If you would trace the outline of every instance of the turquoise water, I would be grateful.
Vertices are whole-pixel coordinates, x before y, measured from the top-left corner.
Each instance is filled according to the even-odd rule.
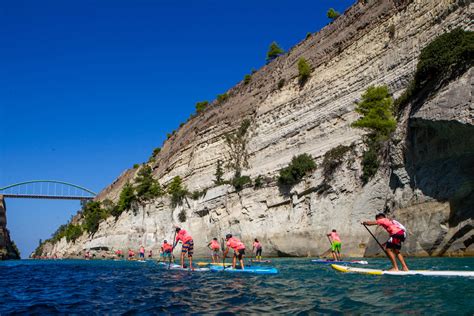
[[[455,277],[391,276],[373,276],[354,274],[345,274],[334,271],[328,265],[312,264],[309,259],[275,259],[273,265],[281,270],[278,275],[241,275],[224,273],[176,271],[164,269],[151,262],[87,261],[62,260],[54,261],[18,261],[0,262],[0,315],[12,313],[64,314],[69,313],[119,314],[198,313],[261,313],[284,314],[292,313],[313,314],[339,314],[343,313],[358,314],[443,314],[472,315],[474,311],[474,278]],[[474,270],[474,258],[427,258],[423,259],[408,259],[409,266],[413,269],[461,270]],[[384,268],[389,267],[384,259],[369,259],[369,267]]]

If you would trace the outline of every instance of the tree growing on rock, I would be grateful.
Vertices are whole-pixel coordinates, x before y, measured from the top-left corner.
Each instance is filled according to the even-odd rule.
[[[163,193],[160,185],[158,181],[153,178],[152,173],[152,169],[149,165],[144,165],[139,171],[137,175],[136,182],[136,196],[141,200],[146,201],[161,196]]]
[[[283,54],[284,54],[284,50],[275,42],[272,42],[269,47],[269,50],[268,50],[266,59],[267,63],[271,62],[279,56]]]
[[[327,16],[329,19],[334,20],[340,16],[340,13],[333,8],[330,8],[327,12]]]
[[[182,180],[179,176],[175,176],[168,186],[167,192],[171,195],[171,201],[173,206],[175,206],[180,205],[188,193],[188,191],[184,185],[183,186]]]
[[[298,62],[298,66],[299,80],[300,85],[303,86],[309,78],[311,74],[311,67],[305,58],[301,57]]]
[[[222,166],[222,162],[219,158],[219,160],[217,160],[216,171],[214,175],[215,175],[215,179],[214,182],[216,185],[220,185],[224,183],[223,178],[224,172]]]
[[[228,133],[225,135],[225,139],[228,149],[227,153],[229,157],[227,167],[234,171],[234,176],[240,176],[241,172],[244,168],[248,167],[248,159],[249,155],[247,149],[248,142],[248,138],[247,131],[251,124],[250,120],[245,119],[241,124],[239,128],[233,133]]]
[[[381,156],[382,149],[387,147],[387,142],[396,128],[396,121],[393,116],[393,100],[386,86],[370,86],[362,96],[362,100],[356,106],[356,112],[362,115],[356,122],[352,123],[352,127],[361,128],[369,132],[363,138],[368,150],[364,152],[362,161],[363,173],[361,179],[364,184],[368,182],[376,173],[380,164],[379,156]]]

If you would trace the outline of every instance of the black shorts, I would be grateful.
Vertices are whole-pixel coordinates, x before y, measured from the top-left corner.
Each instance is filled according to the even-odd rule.
[[[239,250],[235,250],[234,254],[235,255],[233,256],[238,258],[238,260],[242,260],[242,256],[245,255],[245,249],[241,249]]]
[[[403,242],[405,241],[405,233],[401,233],[403,234],[395,234],[390,236],[386,243],[386,248],[389,249],[400,250]]]
[[[262,254],[262,248],[260,248],[256,250],[256,256],[261,256]]]

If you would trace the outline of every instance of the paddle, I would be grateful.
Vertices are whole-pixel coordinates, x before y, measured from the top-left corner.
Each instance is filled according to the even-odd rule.
[[[368,227],[364,224],[362,224],[367,230],[373,238],[384,252],[389,259],[390,259],[390,258],[387,252],[380,242],[377,239]]]
[[[221,243],[222,251],[222,256],[223,266],[223,270],[225,270],[225,242],[223,238]]]
[[[173,245],[169,259],[169,264],[168,269],[170,269],[172,259],[174,248],[176,244],[175,242],[176,232],[176,228],[174,233],[173,240]]]

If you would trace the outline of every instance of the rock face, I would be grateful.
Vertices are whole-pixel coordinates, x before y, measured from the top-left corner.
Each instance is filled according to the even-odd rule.
[[[6,218],[6,205],[4,199],[2,195],[0,195],[0,260],[16,259],[20,259],[20,256],[17,250],[13,245],[12,241],[11,241],[8,229],[6,227],[7,223]]]
[[[345,254],[356,256],[376,254],[376,249],[359,221],[372,218],[376,212],[387,208],[408,227],[410,233],[406,251],[414,255],[474,254],[473,241],[473,206],[474,144],[472,93],[472,69],[443,88],[420,106],[409,106],[401,116],[397,132],[398,143],[393,145],[390,167],[384,165],[369,183],[362,187],[360,159],[364,148],[361,139],[363,133],[349,126],[357,117],[354,111],[354,103],[369,86],[386,84],[396,97],[401,94],[413,75],[420,50],[439,35],[458,27],[470,30],[473,5],[466,1],[396,0],[358,1],[333,22],[254,74],[249,85],[240,84],[228,91],[229,99],[221,104],[213,103],[204,113],[189,121],[166,142],[152,166],[156,177],[164,185],[179,174],[190,191],[207,189],[206,195],[195,201],[188,198],[181,206],[172,208],[168,198],[158,199],[122,215],[116,220],[111,218],[101,223],[98,232],[91,236],[84,235],[71,244],[64,239],[48,248],[46,255],[77,256],[86,249],[136,249],[141,243],[156,253],[162,240],[173,237],[172,224],[179,223],[178,213],[185,213],[186,221],[180,224],[194,236],[196,255],[208,255],[207,241],[230,232],[240,237],[249,246],[255,237],[262,242],[265,255],[296,256],[316,256],[326,251],[329,244],[325,234],[334,228],[341,234]],[[249,167],[242,172],[254,179],[261,177],[263,184],[260,188],[247,187],[237,193],[231,185],[214,186],[217,160],[229,160],[224,134],[237,129],[244,119],[251,120],[248,137]],[[325,181],[320,168],[290,190],[282,190],[274,179],[281,168],[286,167],[295,155],[308,152],[320,166],[326,152],[339,145],[353,145],[342,164],[329,181]],[[108,199],[116,201],[124,183],[134,178],[137,170],[128,170],[98,196],[98,200]],[[303,87],[298,83],[297,62],[302,56],[313,66],[312,75]],[[229,179],[233,176],[229,170],[223,178]]]

